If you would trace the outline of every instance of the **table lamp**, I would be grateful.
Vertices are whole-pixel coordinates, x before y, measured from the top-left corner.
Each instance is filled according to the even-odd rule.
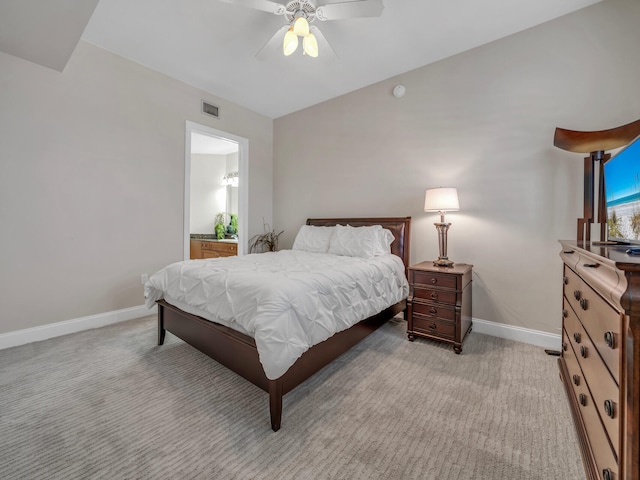
[[[445,223],[444,215],[448,211],[459,211],[459,202],[456,188],[441,188],[426,189],[424,209],[425,212],[439,212],[440,216],[440,222],[434,223],[438,232],[439,250],[439,258],[433,262],[435,266],[446,267],[451,267],[455,264],[447,258],[447,231],[452,223]]]

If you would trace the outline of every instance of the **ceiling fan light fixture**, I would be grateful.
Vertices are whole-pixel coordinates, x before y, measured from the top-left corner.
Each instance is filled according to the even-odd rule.
[[[298,36],[294,32],[294,27],[291,27],[286,33],[284,38],[283,47],[284,56],[288,56],[295,52],[298,46]]]
[[[317,40],[313,33],[309,33],[309,35],[303,38],[303,50],[305,54],[310,56],[314,58],[318,57],[319,50]]]
[[[293,32],[299,36],[306,37],[310,34],[309,29],[309,24],[307,20],[304,16],[299,16],[295,21],[293,27]]]

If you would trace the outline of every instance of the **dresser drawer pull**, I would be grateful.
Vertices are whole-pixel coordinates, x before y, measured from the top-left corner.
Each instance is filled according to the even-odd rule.
[[[573,254],[574,252],[574,250],[566,250],[562,252],[565,254]]]
[[[596,268],[600,265],[597,263],[584,263],[583,266],[587,268]]]
[[[435,278],[431,278],[431,283],[435,285],[437,283],[437,279]]]
[[[604,409],[607,416],[611,418],[614,418],[615,414],[615,409],[614,402],[611,400],[605,400],[604,405]]]
[[[432,307],[432,308],[429,309],[429,313],[432,315],[433,315],[437,314],[437,309]]]
[[[563,341],[562,346],[563,351],[567,351],[568,347],[567,343],[565,341],[564,343]]]
[[[431,299],[436,300],[437,300],[438,296],[436,292],[432,292],[430,296]]]
[[[604,339],[606,344],[612,349],[616,348],[615,347],[615,336],[613,332],[611,331],[606,331],[604,335]]]
[[[573,293],[574,297],[576,300],[580,300],[581,296],[581,292],[579,290],[575,290]]]
[[[611,470],[612,469],[607,468],[605,470],[604,468],[602,472],[603,480],[613,480],[613,474]]]
[[[563,284],[566,285],[569,283],[569,280],[567,276],[563,276]]]
[[[580,405],[585,406],[587,405],[587,396],[583,393],[582,392],[579,396],[579,401]]]
[[[587,358],[587,348],[585,346],[581,346],[580,349],[580,353],[583,358]]]
[[[573,335],[574,340],[576,343],[580,343],[581,341],[581,337],[580,333],[576,332]]]
[[[582,298],[579,303],[581,308],[586,311],[588,307],[588,303],[586,298]]]
[[[562,312],[562,316],[563,318],[567,318],[568,316],[568,311],[565,309],[563,309]]]
[[[430,323],[432,324],[429,324],[428,328],[432,330],[436,330],[437,326],[435,323]]]
[[[572,376],[573,382],[577,387],[580,383],[580,379],[579,375],[575,374]]]

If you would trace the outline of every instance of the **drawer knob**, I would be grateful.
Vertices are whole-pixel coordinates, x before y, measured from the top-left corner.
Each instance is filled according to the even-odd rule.
[[[586,311],[588,307],[588,303],[586,298],[581,298],[580,301],[580,307],[584,310]]]
[[[573,254],[574,252],[574,250],[566,250],[562,253],[567,254]]]
[[[607,416],[611,418],[614,418],[615,414],[615,409],[614,404],[612,400],[605,400],[604,405],[604,409]]]
[[[564,285],[567,285],[569,282],[569,280],[567,276],[563,276],[563,281]]]
[[[615,347],[615,336],[613,332],[611,331],[606,331],[604,335],[604,339],[606,344],[612,349],[616,348]]]
[[[437,309],[436,309],[432,307],[432,308],[429,309],[429,313],[433,315],[435,315],[437,313]]]
[[[583,358],[587,358],[587,348],[585,346],[581,346],[580,349],[580,353]]]
[[[583,266],[587,268],[596,268],[600,265],[597,263],[584,263]]]
[[[435,284],[434,285],[437,283],[437,279],[432,277],[431,280],[431,284]]]
[[[580,343],[581,341],[581,337],[580,333],[576,332],[573,335],[574,340],[576,343]]]
[[[565,341],[564,343],[563,341],[562,346],[563,351],[567,351],[568,347],[567,343]]]
[[[437,300],[438,296],[436,292],[432,292],[430,296],[431,299],[436,300]]]
[[[567,318],[568,316],[568,311],[565,309],[563,309],[562,312],[562,316],[563,318]]]
[[[578,386],[580,382],[580,378],[579,375],[575,374],[574,374],[572,378],[573,379],[573,383],[577,386]]]
[[[605,469],[602,470],[603,480],[613,480],[613,474],[611,470],[612,469],[607,468]]]
[[[582,392],[579,396],[579,399],[580,405],[585,406],[587,405],[587,396],[583,393]]]
[[[581,292],[579,290],[575,290],[573,293],[574,297],[576,300],[580,300],[581,296]]]
[[[436,330],[437,326],[435,323],[430,323],[432,324],[429,324],[428,328],[432,330]]]

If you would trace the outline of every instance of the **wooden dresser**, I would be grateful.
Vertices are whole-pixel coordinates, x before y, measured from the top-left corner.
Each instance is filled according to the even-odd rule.
[[[190,259],[200,259],[224,257],[233,256],[237,255],[237,243],[229,242],[223,242],[212,240],[196,240],[192,239],[190,242]]]
[[[563,311],[562,353],[559,361],[560,373],[568,398],[579,441],[587,478],[607,480],[640,480],[640,258],[628,256],[625,252],[628,247],[620,246],[604,247],[587,242],[561,241],[562,247],[561,257],[564,263],[563,284]]]
[[[462,352],[462,343],[466,334],[471,330],[472,288],[472,265],[462,264],[456,264],[451,268],[433,266],[433,262],[429,261],[409,267],[408,272],[410,290],[407,306],[407,328],[408,340],[413,341],[417,335],[447,342],[453,344],[454,352],[458,354]]]

